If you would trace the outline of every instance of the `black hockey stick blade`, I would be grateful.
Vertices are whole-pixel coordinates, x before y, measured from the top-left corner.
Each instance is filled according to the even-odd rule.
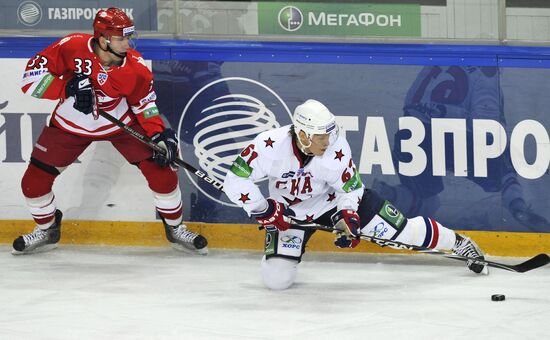
[[[453,254],[443,255],[448,258],[466,262],[471,261],[474,263],[502,269],[514,272],[522,273],[541,267],[550,263],[550,258],[547,254],[541,253],[521,263],[514,265],[505,264],[488,260],[472,259]]]
[[[460,261],[473,263],[520,273],[526,272],[543,266],[550,263],[550,257],[546,254],[539,254],[523,262],[516,265],[510,265],[498,262],[462,256],[426,247],[407,244],[397,241],[388,240],[362,234],[360,238],[371,242],[383,247],[388,246],[395,249],[414,251],[427,254],[438,255],[448,258]],[[336,228],[318,224],[300,221],[290,218],[292,224],[305,227],[310,227],[314,229],[331,232],[337,232]]]

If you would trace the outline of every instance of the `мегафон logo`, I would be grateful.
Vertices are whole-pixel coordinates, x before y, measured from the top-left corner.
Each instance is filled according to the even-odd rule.
[[[303,22],[303,16],[301,11],[297,7],[291,6],[286,6],[279,11],[278,18],[279,25],[285,30],[290,32],[298,30],[302,26]]]

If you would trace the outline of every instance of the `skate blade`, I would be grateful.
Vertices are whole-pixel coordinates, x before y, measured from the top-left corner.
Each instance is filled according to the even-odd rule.
[[[11,255],[28,255],[32,254],[45,252],[50,251],[56,248],[57,248],[57,244],[49,244],[30,250],[16,251],[18,250],[12,249]]]
[[[481,273],[478,274],[480,275],[489,275],[489,268],[488,266],[484,266],[483,271],[482,269]]]
[[[208,247],[206,247],[199,249],[191,249],[177,243],[170,243],[172,248],[179,251],[189,254],[194,255],[202,255],[204,256],[208,254]]]

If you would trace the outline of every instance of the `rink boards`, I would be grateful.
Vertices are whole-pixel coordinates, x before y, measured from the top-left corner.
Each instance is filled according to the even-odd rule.
[[[125,246],[168,246],[164,233],[164,228],[160,222],[125,222],[103,221],[80,221],[68,220],[63,223],[61,244],[86,245]],[[533,256],[540,253],[550,253],[550,235],[545,233],[489,232],[477,231],[463,231],[463,233],[474,238],[479,245],[488,255],[499,256]],[[258,230],[258,225],[250,224],[210,224],[191,222],[187,225],[192,231],[199,232],[208,238],[210,248],[224,249],[263,250],[264,238],[264,232]],[[332,243],[334,236],[329,233],[318,231],[311,239],[308,244],[308,251],[349,252],[384,253],[406,253],[406,251],[400,251],[381,247],[364,241],[356,248],[352,250],[336,248]],[[31,232],[30,221],[13,220],[0,222],[0,243],[10,244],[22,232]]]
[[[395,203],[410,215],[428,214],[454,229],[470,231],[490,254],[524,256],[548,250],[548,223],[531,224],[517,220],[509,208],[509,200],[521,198],[535,215],[550,221],[550,203],[544,198],[550,185],[549,98],[549,49],[491,46],[322,44],[140,40],[138,47],[153,69],[159,109],[179,135],[183,159],[222,182],[229,163],[256,131],[289,124],[292,110],[300,102],[309,98],[321,99],[336,115],[342,132],[346,135],[364,183],[369,187],[380,183],[405,190]],[[86,151],[57,181],[54,187],[58,207],[65,213],[63,242],[85,244],[166,245],[161,226],[156,218],[151,195],[141,175],[107,144],[98,144]],[[0,103],[1,217],[0,242],[10,243],[14,236],[32,227],[19,184],[33,145],[55,103],[23,96],[18,87],[26,60],[53,40],[48,38],[0,39],[0,72],[2,76]],[[241,210],[228,201],[225,196],[190,175],[180,171],[185,213],[189,224],[207,235],[213,248],[261,249],[263,236]],[[251,126],[241,127],[228,120],[208,119],[223,111],[240,110],[252,120]],[[401,144],[409,136],[425,136],[421,152],[408,155]],[[331,235],[318,235],[312,239],[312,249],[333,251]],[[380,248],[362,246],[361,251],[386,251]],[[416,193],[412,200],[403,199],[409,191]],[[220,144],[229,152],[216,153]],[[272,125],[265,125],[262,117],[269,117]],[[238,131],[239,137],[226,137]]]

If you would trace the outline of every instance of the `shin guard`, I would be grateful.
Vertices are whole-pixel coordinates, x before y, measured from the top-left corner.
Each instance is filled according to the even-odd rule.
[[[22,179],[21,183],[22,191],[26,199],[27,205],[37,225],[42,229],[47,229],[54,221],[54,217],[56,209],[54,201],[54,195],[52,191],[53,182],[57,176],[38,167],[32,163],[30,163]]]

